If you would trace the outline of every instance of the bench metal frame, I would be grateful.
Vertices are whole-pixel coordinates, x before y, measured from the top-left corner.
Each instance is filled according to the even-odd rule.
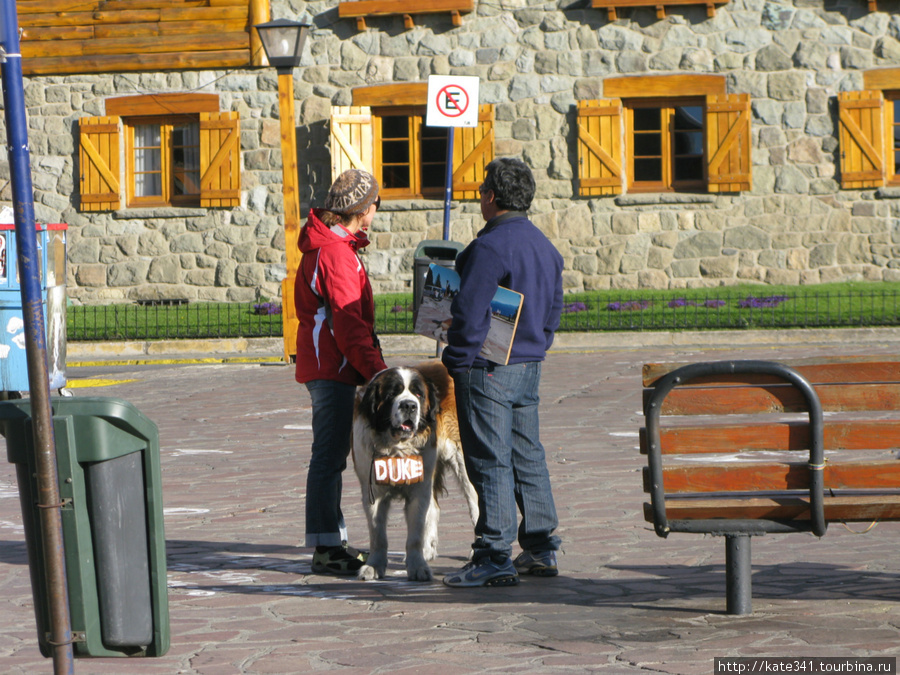
[[[680,367],[664,376],[654,384],[653,391],[644,409],[648,446],[648,461],[651,478],[651,500],[655,531],[661,537],[667,537],[670,532],[704,533],[726,537],[726,611],[730,614],[750,614],[752,609],[751,560],[750,537],[767,533],[810,532],[819,537],[824,536],[827,526],[824,514],[824,427],[822,407],[816,392],[806,378],[784,364],[759,360],[736,360],[692,364]],[[660,437],[662,404],[667,395],[675,388],[703,376],[719,376],[729,374],[771,375],[781,379],[797,388],[805,398],[809,422],[810,445],[808,466],[810,473],[809,495],[810,521],[789,521],[738,519],[669,520],[666,511],[666,495],[663,482],[663,466]]]

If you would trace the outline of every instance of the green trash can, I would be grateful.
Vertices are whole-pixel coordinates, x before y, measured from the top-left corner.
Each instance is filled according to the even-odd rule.
[[[74,639],[73,652],[77,657],[162,656],[170,644],[158,428],[131,404],[120,399],[96,397],[74,398],[51,398],[57,460],[70,613]],[[29,399],[0,402],[0,433],[6,438],[8,460],[16,466],[41,654],[49,657],[52,653],[48,640],[50,628],[48,592],[45,580],[32,429]]]

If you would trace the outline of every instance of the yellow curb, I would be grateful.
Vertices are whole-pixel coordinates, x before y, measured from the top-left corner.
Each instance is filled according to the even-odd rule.
[[[86,379],[72,380],[68,381],[65,388],[71,389],[78,388],[105,387],[138,381],[134,379],[115,380],[107,379],[101,379]]]

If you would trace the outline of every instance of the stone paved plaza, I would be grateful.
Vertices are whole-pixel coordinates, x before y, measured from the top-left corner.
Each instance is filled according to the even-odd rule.
[[[406,582],[402,561],[404,531],[399,508],[391,519],[389,580],[368,582],[312,575],[310,550],[297,547],[303,535],[304,483],[311,439],[309,398],[289,367],[273,362],[91,364],[69,370],[75,396],[104,395],[130,401],[159,425],[168,562],[171,650],[155,659],[77,659],[78,674],[148,673],[205,675],[340,672],[402,674],[648,672],[709,674],[716,656],[895,656],[900,642],[900,523],[882,523],[863,536],[833,525],[821,541],[805,534],[765,536],[753,540],[754,614],[740,617],[725,615],[723,540],[684,534],[660,540],[641,516],[641,458],[637,449],[641,415],[640,367],[644,362],[744,358],[779,359],[831,354],[896,353],[900,340],[895,332],[777,333],[762,341],[738,332],[696,345],[622,334],[591,347],[564,340],[546,361],[542,393],[542,429],[561,522],[560,577],[547,579],[526,578],[515,588],[457,590],[433,583]],[[0,671],[13,675],[52,672],[52,661],[39,655],[13,465],[0,464]],[[461,496],[452,492],[443,501],[439,555],[432,565],[438,576],[462,566],[472,537]],[[353,545],[367,545],[356,477],[347,471],[344,506]],[[426,354],[391,353],[387,362],[396,365],[420,361]]]

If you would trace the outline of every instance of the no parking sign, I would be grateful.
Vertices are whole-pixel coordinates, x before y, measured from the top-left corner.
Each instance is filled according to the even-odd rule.
[[[440,127],[476,127],[478,122],[478,98],[479,78],[467,76],[430,76],[428,80],[428,94],[426,116],[426,125]]]

